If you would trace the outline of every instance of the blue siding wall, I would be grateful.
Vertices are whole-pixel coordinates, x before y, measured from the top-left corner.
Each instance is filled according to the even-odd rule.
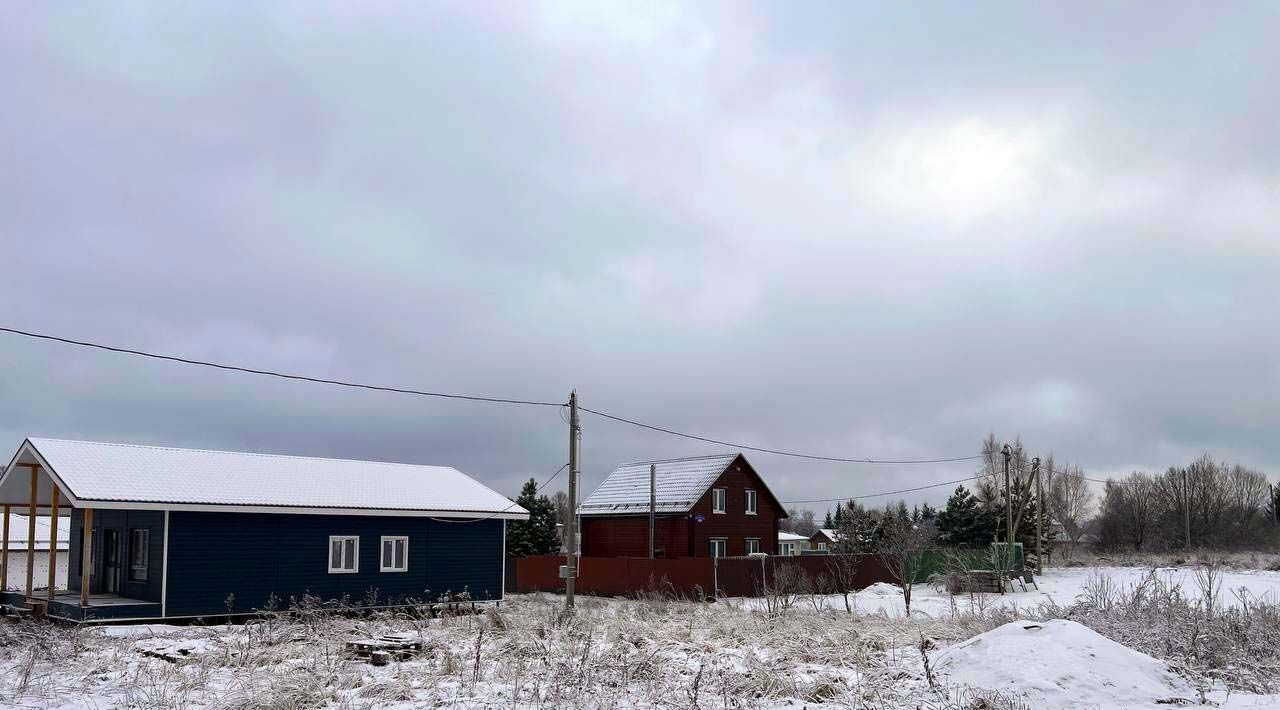
[[[361,605],[372,589],[377,591],[379,603],[436,599],[446,593],[467,590],[475,600],[494,600],[502,597],[503,523],[499,520],[451,523],[413,517],[388,517],[171,512],[167,613],[170,617],[227,614],[227,596],[235,594],[234,612],[246,612],[265,607],[273,593],[286,608],[290,598],[308,594],[327,600],[346,598]],[[355,574],[328,574],[329,535],[359,535],[359,572]],[[407,573],[379,572],[380,537],[409,536]]]
[[[103,555],[104,529],[113,528],[121,534],[119,556],[121,564],[119,595],[126,597],[159,603],[161,599],[164,528],[164,511],[112,510],[95,510],[92,541],[95,564],[91,571],[90,592],[97,593],[102,592],[101,566]],[[129,529],[144,528],[150,530],[148,575],[146,581],[133,581],[129,580],[130,540]],[[71,514],[71,531],[69,541],[68,590],[80,591],[81,546],[84,514],[83,509],[74,509]]]

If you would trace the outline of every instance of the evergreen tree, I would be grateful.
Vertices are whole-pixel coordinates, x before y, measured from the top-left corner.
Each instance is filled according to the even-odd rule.
[[[529,521],[510,521],[507,525],[507,554],[518,557],[557,553],[560,548],[560,542],[556,527],[556,507],[546,495],[539,496],[536,480],[531,478],[523,487],[515,502],[530,513]]]
[[[920,519],[923,521],[932,521],[938,516],[938,510],[926,502],[920,510]]]
[[[905,501],[900,499],[897,503],[894,511],[895,515],[899,522],[907,523],[911,522],[911,517]]]
[[[996,528],[995,514],[983,506],[980,502],[965,486],[960,485],[949,498],[946,508],[936,515],[940,541],[950,545],[968,547],[983,547],[993,542],[993,532]]]
[[[917,504],[912,507],[911,518],[912,522],[917,523],[922,520],[922,515],[920,506]]]
[[[822,527],[826,529],[831,529],[835,527],[833,517],[830,508],[826,513]]]
[[[841,523],[837,529],[836,552],[844,554],[873,553],[877,550],[880,537],[880,524],[877,516],[866,510],[854,501],[849,501],[841,518]]]
[[[1266,512],[1267,517],[1275,524],[1280,524],[1280,486],[1271,485],[1270,492],[1269,501]]]

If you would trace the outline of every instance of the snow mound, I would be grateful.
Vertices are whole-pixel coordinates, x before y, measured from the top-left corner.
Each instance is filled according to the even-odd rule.
[[[871,596],[902,596],[902,592],[899,587],[888,583],[878,582],[867,587],[858,593]]]
[[[931,663],[941,680],[954,684],[1026,697],[1034,707],[1082,707],[1151,706],[1194,699],[1196,695],[1189,682],[1169,671],[1163,662],[1117,643],[1076,622],[1052,619],[1046,622],[1012,622],[931,655]]]

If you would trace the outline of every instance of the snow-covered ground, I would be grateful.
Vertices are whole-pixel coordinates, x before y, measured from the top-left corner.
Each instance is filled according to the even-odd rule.
[[[1066,608],[1089,589],[1107,585],[1117,593],[1129,591],[1153,573],[1164,585],[1180,587],[1184,595],[1196,601],[1203,600],[1203,571],[1191,568],[1092,567],[1046,569],[1033,586],[1018,586],[1016,592],[1002,595],[952,596],[927,584],[913,585],[912,614],[940,618],[971,610],[976,607],[989,608],[996,605],[1025,610],[1034,610],[1047,601]],[[1280,604],[1280,572],[1225,569],[1219,572],[1221,578],[1214,583],[1216,605],[1220,608],[1241,606],[1243,594],[1252,600]],[[900,588],[887,584],[876,584],[851,596],[850,601],[855,611],[864,614],[905,615],[905,606]],[[842,595],[825,595],[817,599],[805,598],[799,604],[811,607],[815,603],[824,608],[845,610],[845,601]],[[767,605],[763,599],[737,600],[749,609],[764,609]]]
[[[1280,696],[1259,694],[1280,688],[1280,672],[1271,653],[1280,623],[1280,607],[1252,604],[1240,648],[1191,640],[1196,656],[1187,660],[1181,622],[1190,617],[1192,633],[1213,634],[1215,628],[1198,620],[1195,603],[1165,608],[1155,630],[1138,611],[1072,613],[1074,621],[1043,615],[1047,601],[1061,614],[1077,599],[1111,592],[1117,600],[1149,572],[1135,567],[1052,570],[1042,578],[1040,591],[951,599],[925,585],[918,586],[912,616],[905,617],[899,590],[883,584],[855,594],[856,613],[847,613],[841,596],[797,600],[771,613],[760,600],[727,600],[711,604],[658,600],[610,600],[581,597],[574,617],[563,617],[561,596],[522,595],[483,615],[433,619],[396,615],[351,618],[313,614],[236,626],[141,626],[82,629],[33,623],[0,623],[0,708],[343,708],[490,707],[607,709],[721,707],[756,708],[842,707],[935,709],[1093,707],[1167,708],[1169,703],[1208,702],[1228,708],[1280,708]],[[403,632],[423,641],[425,651],[420,657],[378,668],[343,653],[346,641]],[[1219,603],[1224,608],[1242,604],[1231,588],[1246,588],[1250,599],[1277,599],[1280,573],[1230,571],[1222,579]],[[1177,583],[1193,601],[1200,593],[1194,570],[1157,570],[1164,590]]]

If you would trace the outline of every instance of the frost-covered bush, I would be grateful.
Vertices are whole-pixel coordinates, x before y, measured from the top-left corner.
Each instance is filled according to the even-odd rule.
[[[1257,598],[1246,589],[1223,590],[1218,567],[1212,564],[1201,567],[1193,578],[1194,589],[1186,589],[1152,569],[1140,582],[1122,587],[1105,576],[1092,576],[1074,606],[1050,611],[1052,615],[1073,619],[1124,645],[1168,661],[1182,673],[1206,686],[1217,680],[1234,689],[1257,693],[1270,693],[1280,691],[1280,606],[1271,600]],[[1223,605],[1224,595],[1230,595],[1235,604]]]

